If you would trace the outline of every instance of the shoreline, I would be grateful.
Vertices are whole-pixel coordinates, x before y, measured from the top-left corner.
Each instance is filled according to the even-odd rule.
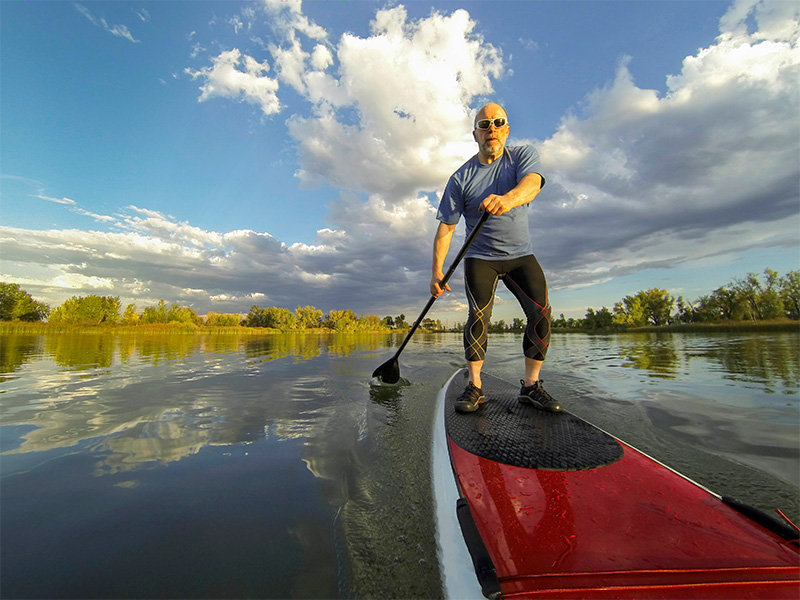
[[[632,328],[620,328],[616,327],[592,329],[586,328],[553,328],[552,333],[574,333],[597,334],[628,333],[696,333],[719,332],[772,332],[776,331],[800,333],[800,322],[787,319],[772,321],[734,321],[711,323],[687,323],[657,326],[648,326]]]
[[[380,333],[394,333],[390,331],[338,332],[332,329],[324,328],[282,330],[278,329],[237,326],[199,326],[191,324],[179,323],[131,325],[104,324],[96,325],[67,325],[36,322],[5,321],[0,323],[0,334],[8,333],[27,334],[115,334],[126,335],[130,334],[227,335],[231,334],[248,336],[255,335],[308,334],[329,334],[344,333],[348,334],[361,333],[371,334]]]
[[[137,334],[248,335],[314,334],[323,335],[340,333],[353,334],[405,334],[408,330],[379,330],[352,332],[338,332],[332,329],[322,328],[287,330],[238,326],[199,326],[180,322],[161,324],[124,325],[113,324],[87,325],[66,325],[41,322],[3,321],[0,325],[0,334],[67,334],[82,333],[103,334],[107,333],[120,334]],[[630,328],[615,327],[595,329],[583,328],[552,328],[552,334],[570,334],[577,333],[603,335],[622,333],[702,333],[725,332],[795,332],[800,334],[800,321],[783,319],[775,321],[736,321],[713,323],[696,323]],[[420,328],[418,333],[461,333],[461,330],[449,330],[433,331]],[[490,331],[490,335],[509,333],[522,333],[522,330]]]

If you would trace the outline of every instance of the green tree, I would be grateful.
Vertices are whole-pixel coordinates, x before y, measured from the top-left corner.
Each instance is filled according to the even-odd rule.
[[[785,313],[779,287],[778,273],[767,268],[764,272],[764,281],[762,282],[756,273],[748,273],[744,279],[736,278],[732,285],[747,308],[747,318],[754,320],[767,320],[782,317]]]
[[[694,305],[691,305],[691,312],[690,314],[691,322],[710,322],[715,320],[715,313],[716,309],[714,305],[714,299],[712,295],[705,295],[698,298]]]
[[[139,321],[140,317],[136,310],[135,304],[129,304],[126,308],[122,316],[122,324],[127,325],[136,325]]]
[[[4,321],[8,321],[12,320],[13,311],[17,301],[17,297],[21,290],[19,284],[14,284],[2,282],[0,285],[0,320]]]
[[[286,308],[270,307],[261,310],[262,318],[262,327],[266,327],[283,330],[290,330],[296,328],[296,318],[294,314]]]
[[[6,283],[0,283],[0,321],[18,320],[31,322],[44,320],[50,313],[50,307],[42,302],[35,301],[28,292],[22,290],[18,284]]]
[[[238,326],[240,320],[238,314],[226,314],[213,312],[209,312],[206,316],[205,325],[209,327],[227,327]]]
[[[379,316],[373,315],[362,315],[358,320],[358,331],[378,331],[383,329],[382,322]]]
[[[85,297],[75,296],[67,300],[52,312],[49,319],[50,323],[70,324],[87,326],[98,325],[102,323],[111,324],[117,324],[120,320],[120,301],[118,297],[90,295]]]
[[[654,288],[646,291],[640,291],[634,296],[626,296],[622,301],[615,304],[614,308],[613,323],[633,327],[641,327],[648,324],[657,325],[665,325],[669,323],[674,302],[674,298],[664,290]]]
[[[551,323],[554,328],[574,329],[582,326],[583,322],[582,320],[576,321],[576,319],[572,318],[567,319],[563,313],[561,313],[558,319],[557,319]],[[525,322],[522,322],[522,331],[526,326]]]
[[[621,301],[616,303],[613,310],[613,320],[615,324],[633,327],[640,327],[646,324],[645,308],[642,303],[641,298],[638,296],[627,296]]]
[[[390,329],[394,329],[395,327],[394,318],[391,316],[385,316],[383,320],[382,319],[382,324],[386,327]]]
[[[32,322],[43,321],[50,313],[50,308],[47,304],[34,300],[31,296],[24,292],[22,292],[17,301],[12,312],[12,319],[27,322]]]
[[[436,319],[428,318],[424,318],[421,324],[422,329],[432,331],[439,331],[443,330],[443,326],[440,320]]]
[[[585,327],[592,330],[607,329],[613,326],[614,322],[614,315],[605,307],[601,307],[603,308],[595,312],[592,308],[588,308],[585,316],[584,323]]]
[[[146,324],[167,323],[169,319],[168,314],[168,309],[165,301],[163,299],[158,301],[158,305],[153,307],[145,307],[140,318],[140,322]]]
[[[203,324],[202,318],[197,314],[195,310],[189,307],[182,307],[176,304],[172,304],[167,311],[167,322],[173,322],[189,324],[197,326]]]
[[[203,324],[202,318],[197,314],[195,310],[189,307],[182,307],[174,303],[168,306],[162,298],[156,306],[146,307],[139,318],[139,322],[143,324],[153,324],[182,323],[195,326],[199,326]]]
[[[257,305],[253,305],[250,310],[250,311],[242,321],[242,325],[246,327],[266,327],[265,322],[262,311]]]
[[[695,308],[691,303],[684,300],[683,296],[679,296],[676,301],[677,312],[676,317],[677,321],[681,323],[690,323],[695,322],[696,317],[695,314]]]
[[[289,309],[274,307],[260,308],[254,304],[248,314],[242,322],[242,325],[249,327],[258,327],[278,329],[286,331],[297,328],[297,318]]]
[[[709,304],[709,308],[717,313],[716,318],[711,320],[737,320],[745,318],[749,313],[747,304],[744,300],[743,296],[735,289],[723,286],[713,291]]]
[[[648,321],[654,326],[666,325],[670,323],[672,310],[674,303],[674,298],[665,290],[654,288],[643,292],[639,292],[639,295],[642,299],[642,303],[645,308],[645,315]]]
[[[791,319],[797,320],[800,319],[800,270],[795,270],[788,273],[780,279],[780,293],[786,314]]]
[[[506,331],[506,325],[505,321],[501,319],[501,320],[494,322],[490,322],[489,327],[489,332],[501,333]]]
[[[311,329],[320,327],[320,324],[324,313],[312,306],[308,306],[302,307],[298,306],[295,311],[296,325],[299,329]]]
[[[396,329],[407,329],[411,326],[405,320],[405,314],[401,314],[394,318],[394,325]]]
[[[347,309],[348,310],[331,310],[327,315],[323,321],[323,326],[335,331],[346,332],[355,331],[357,327],[358,317],[351,310]]]
[[[745,303],[747,318],[751,320],[758,320],[761,318],[760,314],[758,297],[760,294],[760,283],[756,274],[749,273],[745,278],[736,278],[733,282],[733,286],[735,291]]]
[[[781,292],[781,278],[777,272],[768,268],[764,270],[764,282],[761,295],[759,299],[761,307],[762,318],[766,320],[772,320],[784,317],[786,313]]]

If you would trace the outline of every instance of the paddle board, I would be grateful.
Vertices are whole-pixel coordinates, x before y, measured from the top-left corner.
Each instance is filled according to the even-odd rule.
[[[485,373],[481,381],[487,400],[474,414],[456,413],[453,402],[467,384],[467,370],[456,371],[440,393],[434,436],[434,491],[437,503],[438,538],[445,593],[450,598],[569,598],[800,598],[800,556],[797,530],[791,524],[716,494],[569,412],[549,414],[517,401],[519,387]]]

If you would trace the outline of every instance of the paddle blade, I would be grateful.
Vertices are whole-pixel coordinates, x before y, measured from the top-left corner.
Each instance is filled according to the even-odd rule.
[[[384,383],[393,384],[397,383],[400,379],[399,363],[395,357],[384,363],[375,370],[372,375],[375,378],[377,378]]]

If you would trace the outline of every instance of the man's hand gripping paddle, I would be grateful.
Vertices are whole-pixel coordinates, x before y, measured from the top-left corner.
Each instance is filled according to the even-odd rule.
[[[400,375],[398,358],[414,333],[417,329],[437,298],[438,297],[432,295],[429,300],[400,346],[392,358],[381,365],[373,372],[372,376],[384,383],[393,384],[397,383],[400,379]],[[468,237],[439,284],[443,288],[453,274],[462,259],[487,220],[492,214],[488,212],[485,212]]]

